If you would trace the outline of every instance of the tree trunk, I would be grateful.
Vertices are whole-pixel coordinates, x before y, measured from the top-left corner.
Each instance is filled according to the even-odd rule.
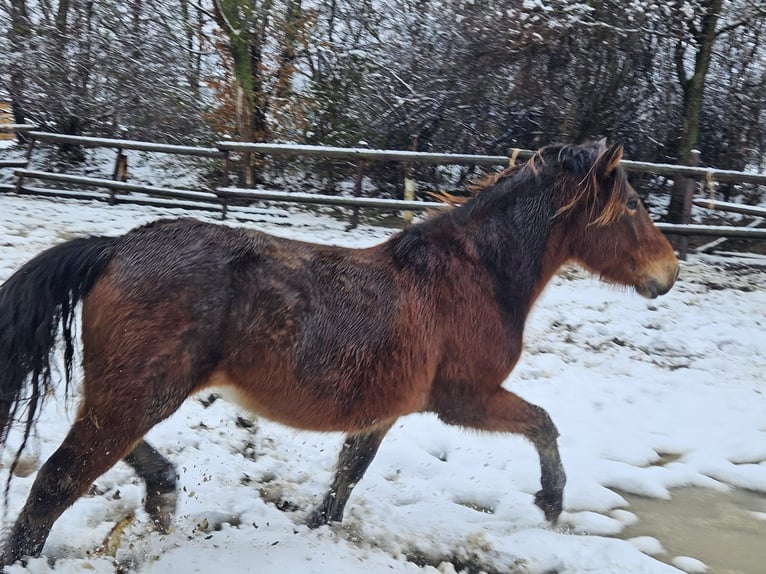
[[[272,0],[264,1],[258,9],[239,0],[214,0],[214,13],[217,23],[228,37],[227,48],[233,59],[233,73],[236,91],[236,109],[238,136],[240,140],[249,142],[266,141],[270,132],[267,120],[268,98],[263,92],[262,52],[268,21],[268,13]],[[248,188],[254,183],[253,164],[251,154],[244,154],[241,179]]]
[[[299,31],[302,25],[302,8],[300,0],[287,0],[284,27],[284,37],[280,54],[276,85],[275,89],[277,98],[285,99],[289,97],[292,91],[291,81],[295,71],[296,49],[299,35]]]
[[[688,165],[692,158],[692,151],[698,146],[700,122],[700,117],[702,109],[706,75],[711,61],[713,45],[716,38],[716,28],[723,0],[707,0],[701,4],[704,9],[699,30],[690,24],[691,32],[696,43],[696,48],[693,73],[689,78],[684,67],[685,48],[683,39],[679,40],[676,49],[676,68],[683,95],[682,108],[683,112],[682,125],[679,141],[678,162],[683,165]],[[668,220],[673,223],[682,223],[684,200],[686,184],[684,178],[676,178],[668,209]]]
[[[8,37],[12,53],[14,56],[9,66],[10,70],[9,93],[11,100],[11,108],[15,124],[22,124],[26,122],[25,97],[26,78],[25,76],[23,59],[26,53],[31,35],[29,16],[25,0],[11,0],[10,6],[11,12],[11,25]],[[17,134],[19,141],[24,142],[27,138],[22,134]]]
[[[186,72],[187,82],[194,95],[195,99],[200,99],[201,79],[201,58],[202,50],[200,39],[203,29],[203,13],[200,9],[193,13],[190,11],[189,0],[180,0],[180,7],[185,39],[185,45],[187,53],[186,60]]]

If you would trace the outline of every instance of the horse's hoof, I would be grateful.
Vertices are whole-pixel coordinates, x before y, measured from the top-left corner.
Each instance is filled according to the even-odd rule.
[[[145,505],[145,509],[149,515],[155,528],[160,532],[166,534],[170,532],[171,526],[175,514],[177,497],[175,491],[155,495],[147,498]]]
[[[547,520],[553,524],[556,523],[562,511],[563,505],[563,498],[561,493],[549,492],[540,489],[535,496],[535,503],[544,513]]]
[[[23,567],[26,567],[28,562],[27,556],[23,555],[19,555],[19,553],[12,550],[13,549],[6,548],[5,551],[0,554],[0,572],[5,572],[5,566],[11,566],[15,564],[19,564]]]
[[[169,515],[152,519],[151,524],[153,525],[155,530],[161,534],[167,534],[171,533],[172,527],[172,515]]]
[[[320,527],[329,523],[326,516],[325,512],[319,510],[315,510],[307,517],[306,521],[306,525],[311,529],[315,529]]]
[[[333,523],[341,523],[343,519],[343,510],[342,506],[338,505],[334,493],[326,497],[307,517],[306,523],[309,528],[313,529]]]

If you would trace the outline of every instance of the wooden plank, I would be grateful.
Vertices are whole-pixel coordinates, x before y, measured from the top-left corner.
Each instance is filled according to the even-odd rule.
[[[387,199],[333,196],[315,194],[268,191],[227,187],[214,190],[220,197],[226,199],[235,199],[255,201],[267,201],[297,203],[344,206],[349,207],[355,206],[378,209],[403,210],[417,210],[442,209],[450,207],[447,203],[435,202],[409,201]]]
[[[227,152],[268,154],[290,156],[305,156],[353,160],[366,159],[382,161],[408,161],[430,163],[490,165],[494,166],[507,165],[509,160],[507,156],[496,155],[447,154],[393,150],[283,144],[220,141],[213,148],[160,144],[149,142],[59,134],[29,130],[30,136],[41,141],[56,143],[70,143],[94,147],[110,147],[164,153],[224,158]],[[623,160],[620,165],[628,171],[701,179],[709,177],[716,181],[724,181],[759,184],[766,184],[766,174],[733,171],[701,167],[684,166]],[[536,153],[532,150],[518,150],[517,158],[528,159]]]
[[[0,124],[0,133],[19,133],[30,132],[37,129],[37,126],[32,124],[13,124],[9,123],[7,124]]]
[[[28,160],[0,160],[0,168],[25,168],[28,164]]]
[[[693,201],[694,205],[704,208],[749,215],[760,217],[766,217],[766,208],[716,200],[699,198]]]
[[[108,147],[162,153],[209,157],[224,157],[224,153],[216,148],[210,148],[164,144],[132,140],[67,135],[36,131],[30,131],[28,135],[36,140],[52,143],[67,143],[92,147]]]
[[[713,249],[726,242],[730,238],[726,237],[720,237],[708,243],[698,247],[694,250],[698,253],[704,253]],[[763,222],[763,218],[757,218],[746,225],[745,227],[750,228],[756,228]]]
[[[160,198],[142,197],[133,195],[115,194],[115,203],[143,205],[173,209],[202,210],[206,211],[221,212],[222,208],[220,205],[198,202],[180,201]]]
[[[359,148],[345,148],[329,146],[323,146],[259,143],[235,142],[222,141],[215,144],[219,149],[231,152],[242,153],[246,152],[287,156],[299,156],[357,160],[362,159],[368,159],[382,161],[415,161],[429,163],[493,165],[507,165],[510,160],[507,156],[474,155],[460,154],[446,154],[406,151]],[[521,150],[518,157],[523,158],[533,157],[535,152],[528,150]]]
[[[159,198],[143,197],[133,195],[115,194],[113,203],[144,205],[174,209],[192,209],[220,212],[222,207],[208,203],[176,201]],[[21,186],[20,190],[21,194],[50,198],[57,198],[81,200],[95,200],[105,202],[109,202],[109,196],[102,192],[75,191],[52,188],[43,188],[31,186]],[[13,190],[16,186],[11,186]]]
[[[714,181],[725,182],[734,182],[760,184],[766,184],[766,174],[743,172],[702,167],[696,167],[668,164],[659,164],[626,160],[622,160],[619,165],[629,172],[646,173],[650,173],[680,177],[688,177],[701,180],[710,176]]]
[[[205,202],[216,202],[220,201],[215,193],[180,189],[149,186],[138,184],[134,184],[106,179],[34,170],[19,169],[14,172],[17,177],[24,178],[31,178],[56,182],[107,188],[124,192],[136,192],[159,197],[174,198]]]
[[[659,222],[655,225],[664,233],[670,235],[732,237],[756,239],[766,239],[766,229],[757,229],[745,227],[725,226],[714,226],[691,224],[672,224]]]
[[[506,156],[489,155],[447,154],[393,150],[283,144],[238,142],[220,141],[215,144],[221,150],[238,153],[256,153],[287,156],[300,156],[358,160],[363,159],[382,161],[394,161],[451,164],[508,165],[510,159]],[[703,179],[709,177],[716,181],[726,181],[761,184],[766,184],[766,174],[733,171],[701,167],[684,166],[669,164],[660,164],[628,160],[624,160],[619,164],[627,171]],[[521,159],[527,159],[533,156],[536,152],[532,150],[519,150],[517,157]]]
[[[108,201],[108,195],[103,192],[87,191],[76,191],[52,188],[42,188],[34,186],[29,186],[23,185],[18,189],[21,194],[53,198],[58,198],[84,200],[89,200]],[[15,185],[13,189],[15,190]]]

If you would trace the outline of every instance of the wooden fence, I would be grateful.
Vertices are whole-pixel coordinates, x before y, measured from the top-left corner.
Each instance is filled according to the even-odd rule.
[[[34,130],[37,126],[26,124],[0,123],[0,134],[8,135],[12,139],[14,134],[24,134]],[[0,169],[7,168],[22,168],[28,166],[28,155],[26,159],[18,159],[14,160],[0,159]],[[9,191],[14,189],[14,186],[8,184],[0,183],[0,191]]]
[[[426,153],[422,152],[261,143],[221,142],[210,148],[160,144],[142,141],[65,135],[36,131],[27,126],[16,126],[26,133],[29,143],[27,158],[31,156],[36,142],[112,148],[117,151],[112,179],[87,177],[25,169],[24,162],[9,163],[0,167],[15,167],[16,186],[9,186],[18,193],[103,200],[113,204],[123,202],[218,211],[223,219],[243,204],[262,201],[345,206],[353,209],[352,226],[356,224],[359,209],[406,210],[440,209],[447,206],[437,202],[392,200],[361,197],[361,185],[364,168],[367,161],[396,161],[404,164],[423,163],[449,165],[507,166],[511,162],[532,157],[534,150],[514,150],[507,156]],[[248,165],[250,155],[294,156],[349,160],[357,164],[357,173],[353,197],[257,190],[230,186],[231,154],[244,157]],[[221,185],[211,191],[200,191],[126,183],[124,150],[215,158],[223,161]],[[766,175],[690,166],[680,166],[623,160],[620,165],[627,171],[687,178],[691,181],[736,182],[766,185]],[[659,227],[667,234],[685,237],[691,236],[734,237],[753,239],[766,239],[766,229],[758,229],[759,218],[749,227],[692,225],[687,212],[686,223],[678,225],[659,223]],[[746,214],[758,218],[766,217],[766,210],[712,200],[696,199],[694,205]],[[31,185],[30,180],[45,181],[63,184],[64,188],[47,188]],[[91,188],[87,190],[73,191],[70,186]],[[687,208],[691,209],[691,196]],[[99,188],[107,191],[93,191]]]

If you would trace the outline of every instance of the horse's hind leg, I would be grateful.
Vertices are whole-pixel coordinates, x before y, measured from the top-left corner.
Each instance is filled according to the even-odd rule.
[[[128,454],[150,428],[176,410],[184,400],[185,393],[164,394],[161,401],[153,395],[153,385],[136,383],[111,386],[107,384],[96,385],[90,380],[85,387],[125,391],[130,397],[129,403],[115,394],[91,393],[79,411],[79,415],[62,444],[40,469],[26,502],[6,542],[0,564],[10,564],[25,556],[37,556],[41,552],[51,528],[59,516],[84,493],[97,478]]]
[[[308,517],[307,524],[310,528],[316,528],[322,525],[342,521],[345,506],[353,489],[361,479],[374,457],[384,437],[393,423],[393,421],[388,425],[359,433],[347,435],[337,462],[333,481],[323,500],[319,505]]]
[[[177,499],[176,484],[177,475],[176,470],[172,463],[145,441],[141,440],[124,459],[146,483],[146,495],[144,507],[157,527],[164,532],[168,531],[176,506]]]
[[[40,469],[27,500],[7,540],[2,559],[2,564],[10,564],[25,556],[38,556],[53,524],[60,515],[84,493],[93,481],[121,458],[138,437],[122,435],[104,426],[108,421],[99,421],[86,415],[76,421],[62,444]]]
[[[445,422],[483,430],[521,434],[528,438],[536,448],[540,461],[542,489],[536,493],[535,502],[543,511],[547,520],[554,522],[558,519],[563,507],[563,491],[566,479],[557,444],[558,431],[547,412],[542,408],[527,402],[516,395],[503,389],[498,389],[489,396],[483,397],[476,396],[476,401],[459,405],[441,405],[437,413]]]

